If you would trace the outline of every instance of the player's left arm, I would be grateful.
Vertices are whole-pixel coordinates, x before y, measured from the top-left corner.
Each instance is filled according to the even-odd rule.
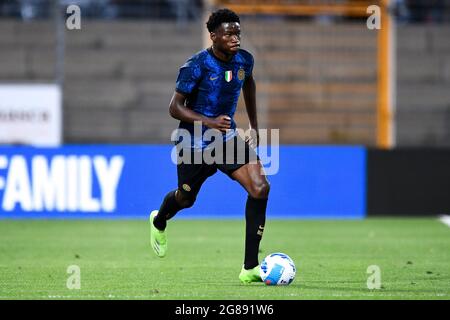
[[[246,109],[250,124],[250,128],[256,130],[256,147],[259,143],[258,124],[257,118],[256,101],[256,84],[252,74],[248,75],[244,82],[242,90],[243,90],[244,98]]]

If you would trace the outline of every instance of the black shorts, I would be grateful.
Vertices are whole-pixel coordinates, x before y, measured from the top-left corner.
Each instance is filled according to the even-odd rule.
[[[178,189],[190,197],[195,198],[206,179],[216,173],[218,169],[233,179],[232,173],[246,164],[251,163],[256,163],[259,159],[255,151],[238,135],[227,141],[222,143],[222,148],[213,148],[202,150],[196,150],[188,148],[181,149],[178,154],[184,159],[190,159],[190,161],[183,161],[177,165],[178,185]]]

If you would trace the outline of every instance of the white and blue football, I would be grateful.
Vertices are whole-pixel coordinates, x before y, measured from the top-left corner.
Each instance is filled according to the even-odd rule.
[[[296,273],[296,268],[294,263],[292,259],[287,255],[283,253],[273,253],[264,258],[261,264],[260,270],[260,274],[263,281],[266,285],[289,285],[294,280]]]

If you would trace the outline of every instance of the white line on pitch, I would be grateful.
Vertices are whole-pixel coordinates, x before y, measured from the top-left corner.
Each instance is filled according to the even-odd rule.
[[[450,227],[450,216],[448,215],[442,215],[439,220],[443,223]]]

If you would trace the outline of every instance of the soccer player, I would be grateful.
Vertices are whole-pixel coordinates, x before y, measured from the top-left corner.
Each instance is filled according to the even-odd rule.
[[[167,221],[181,210],[192,206],[201,187],[207,178],[216,173],[218,169],[241,184],[248,194],[245,211],[246,225],[245,250],[244,264],[238,277],[243,283],[260,282],[258,255],[259,247],[265,225],[267,204],[270,187],[262,166],[253,149],[249,144],[258,145],[258,135],[254,138],[243,141],[236,131],[236,125],[233,119],[241,89],[243,90],[244,98],[251,129],[258,130],[255,93],[256,87],[252,73],[254,62],[253,56],[247,51],[240,48],[241,31],[240,26],[240,18],[232,10],[220,9],[211,14],[206,24],[212,41],[212,46],[194,55],[180,68],[174,93],[170,103],[170,115],[176,119],[180,120],[179,129],[185,129],[193,136],[195,124],[201,121],[203,134],[209,129],[215,129],[219,133],[224,153],[217,152],[218,158],[223,157],[226,161],[209,164],[202,160],[198,163],[181,163],[177,165],[178,188],[166,195],[159,209],[151,212],[150,217],[151,247],[159,257],[165,257],[167,250],[167,236],[166,231]],[[204,153],[212,144],[204,139],[194,138],[177,141],[183,145],[182,153],[187,151],[193,160],[197,152]],[[228,148],[231,144],[236,152],[231,156]],[[238,161],[239,155],[243,161]]]

